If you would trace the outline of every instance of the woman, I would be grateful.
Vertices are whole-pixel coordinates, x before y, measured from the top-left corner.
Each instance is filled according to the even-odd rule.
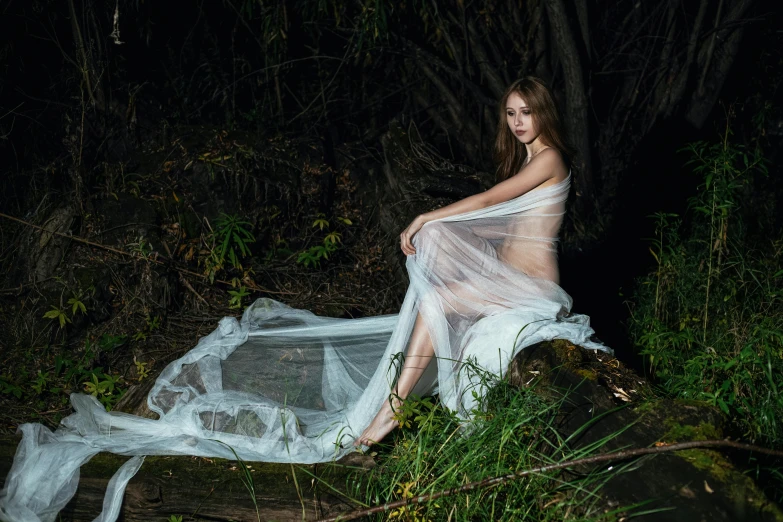
[[[468,419],[491,383],[486,376],[502,376],[512,358],[523,348],[547,339],[564,338],[585,347],[609,351],[605,346],[589,341],[593,331],[586,316],[570,314],[571,299],[558,285],[556,243],[570,184],[558,120],[551,94],[539,80],[529,77],[514,83],[503,98],[496,148],[501,181],[492,189],[418,217],[400,236],[411,281],[399,314],[355,319],[324,318],[270,299],[259,299],[247,308],[240,320],[228,316],[193,349],[161,371],[146,401],[159,420],[108,411],[91,395],[71,394],[74,413],[65,418],[54,433],[38,423],[19,426],[23,437],[0,497],[0,519],[13,521],[52,520],[76,492],[79,467],[102,450],[135,457],[122,465],[108,485],[101,522],[113,522],[119,513],[125,486],[141,465],[144,455],[192,455],[252,461],[311,463],[335,460],[363,445],[377,443],[395,427],[394,408],[410,394],[438,393],[441,403]]]
[[[422,227],[432,221],[496,205],[535,190],[563,182],[570,176],[564,156],[566,148],[555,104],[550,92],[541,80],[534,77],[526,77],[515,82],[507,89],[499,104],[500,116],[495,145],[496,159],[499,164],[499,183],[489,190],[417,217],[400,235],[401,249],[406,256],[415,256],[416,250],[412,240]],[[356,440],[355,444],[371,445],[381,440],[398,424],[394,416],[394,410],[409,394],[434,355],[433,344],[422,317],[418,315],[402,370],[389,400],[385,402],[371,423]],[[555,249],[527,249],[504,245],[506,252],[498,254],[526,274],[559,283],[559,276]],[[547,236],[555,237],[560,224],[559,220],[550,224]]]

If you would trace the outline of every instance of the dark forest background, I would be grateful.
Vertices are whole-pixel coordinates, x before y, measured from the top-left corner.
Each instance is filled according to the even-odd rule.
[[[9,426],[32,417],[54,425],[67,410],[67,393],[94,381],[90,390],[109,408],[116,406],[126,383],[137,383],[192,346],[222,315],[234,313],[256,297],[271,296],[320,313],[346,317],[395,312],[406,287],[395,237],[414,213],[490,187],[494,177],[492,149],[499,118],[497,102],[508,84],[525,74],[541,77],[554,89],[573,148],[573,192],[561,244],[562,286],[574,297],[575,311],[588,314],[600,338],[616,350],[618,358],[654,378],[664,394],[706,400],[736,419],[736,435],[777,445],[783,406],[778,369],[783,368],[783,317],[780,313],[783,184],[781,180],[783,27],[779,5],[774,0],[416,0],[412,1],[236,0],[6,0],[0,4],[0,314],[0,399],[8,403]]]
[[[0,154],[4,164],[0,206],[19,218],[61,199],[73,200],[81,218],[89,214],[100,189],[113,179],[108,164],[132,173],[145,141],[169,145],[183,126],[211,126],[252,132],[257,143],[278,135],[311,140],[331,165],[357,164],[357,148],[376,148],[391,122],[415,126],[422,140],[454,163],[493,174],[492,145],[498,119],[496,102],[509,82],[529,73],[549,81],[558,98],[576,155],[574,163],[575,190],[569,222],[564,233],[563,284],[574,296],[580,310],[591,314],[610,343],[625,347],[624,334],[613,325],[628,311],[618,293],[652,265],[645,238],[652,235],[654,211],[683,213],[700,180],[683,173],[684,156],[678,152],[686,142],[718,136],[730,110],[733,139],[748,142],[754,129],[761,128],[771,162],[777,164],[781,136],[780,93],[780,15],[773,2],[742,0],[634,2],[570,1],[404,2],[267,2],[255,0],[175,2],[72,0],[60,2],[5,1],[0,18],[4,39],[0,62],[3,68]],[[777,175],[758,189],[782,196]],[[334,196],[321,196],[320,210],[326,210]],[[14,250],[5,236],[5,261]],[[378,176],[355,168],[353,177]],[[81,219],[73,233],[84,232],[88,224]],[[322,184],[326,192],[334,191],[334,182]]]
[[[756,1],[625,2],[567,1],[412,2],[268,2],[245,0],[212,2],[8,1],[3,6],[3,151],[9,173],[3,195],[22,205],[29,189],[13,175],[50,162],[54,170],[45,182],[52,188],[85,200],[84,190],[96,175],[92,165],[103,159],[126,159],[142,137],[178,124],[211,124],[254,129],[265,134],[286,133],[328,138],[336,145],[359,140],[372,143],[393,119],[415,122],[423,137],[450,158],[491,172],[491,148],[497,123],[497,100],[510,82],[529,73],[543,78],[555,89],[576,151],[577,206],[588,215],[596,210],[612,223],[624,200],[639,200],[622,191],[653,179],[662,186],[663,206],[682,199],[687,184],[666,177],[677,169],[666,163],[679,143],[710,133],[715,121],[724,118],[725,104],[738,104],[746,114],[733,124],[744,125],[763,112],[770,136],[780,136],[769,103],[777,98],[780,72],[779,15],[773,4]],[[66,151],[87,166],[62,174]],[[601,237],[605,229],[582,233],[587,237]]]

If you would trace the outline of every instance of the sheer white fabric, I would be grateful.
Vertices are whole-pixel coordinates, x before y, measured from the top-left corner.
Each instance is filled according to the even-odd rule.
[[[91,396],[76,393],[70,397],[75,410],[54,433],[38,424],[20,426],[23,437],[0,497],[0,518],[9,522],[52,521],[76,491],[80,466],[101,450],[134,457],[120,469],[107,490],[104,511],[94,520],[108,522],[116,519],[126,483],[140,467],[142,455],[189,455],[234,458],[231,448],[246,461],[313,463],[333,460],[353,451],[352,441],[366,428],[390,392],[418,314],[422,315],[437,355],[413,391],[420,395],[437,392],[442,402],[466,419],[485,389],[476,367],[502,377],[511,359],[525,347],[544,340],[562,337],[584,347],[610,351],[605,345],[591,341],[592,330],[587,316],[570,314],[571,298],[558,284],[556,244],[570,183],[570,178],[494,206],[427,223],[413,238],[416,254],[406,258],[410,284],[399,314],[357,319],[325,318],[270,299],[259,299],[246,309],[240,321],[228,316],[192,350],[163,369],[148,397],[149,407],[161,417],[155,421],[106,410]]]

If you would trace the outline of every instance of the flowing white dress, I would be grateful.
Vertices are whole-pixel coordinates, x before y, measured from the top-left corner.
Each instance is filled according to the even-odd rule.
[[[437,355],[413,391],[417,394],[438,393],[441,402],[466,419],[487,386],[483,372],[502,377],[511,359],[523,348],[544,340],[563,338],[583,347],[611,351],[605,346],[592,340],[588,316],[570,314],[571,298],[558,284],[556,243],[570,184],[570,176],[562,182],[534,190],[503,203],[427,223],[412,239],[417,252],[406,260],[410,284],[399,314],[357,319],[326,318],[268,299],[258,299],[244,311],[242,318],[224,317],[212,333],[200,339],[197,346],[162,371],[148,397],[148,406],[161,417],[156,421],[118,412],[108,412],[92,395],[72,394],[73,412],[54,433],[39,424],[24,424],[18,429],[23,436],[0,497],[0,519],[11,522],[53,521],[76,491],[80,466],[100,451],[132,456],[112,477],[98,521],[116,521],[126,485],[141,465],[144,455],[186,455],[235,458],[228,444],[245,461],[312,463],[334,460],[354,450],[351,442],[366,428],[389,394],[418,314],[423,317]]]

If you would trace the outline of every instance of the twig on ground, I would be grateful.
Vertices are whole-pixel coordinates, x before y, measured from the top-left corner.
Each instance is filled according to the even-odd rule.
[[[180,272],[179,277],[181,282],[185,287],[188,290],[193,294],[203,303],[209,308],[211,308],[211,306],[190,284],[184,276]]]

